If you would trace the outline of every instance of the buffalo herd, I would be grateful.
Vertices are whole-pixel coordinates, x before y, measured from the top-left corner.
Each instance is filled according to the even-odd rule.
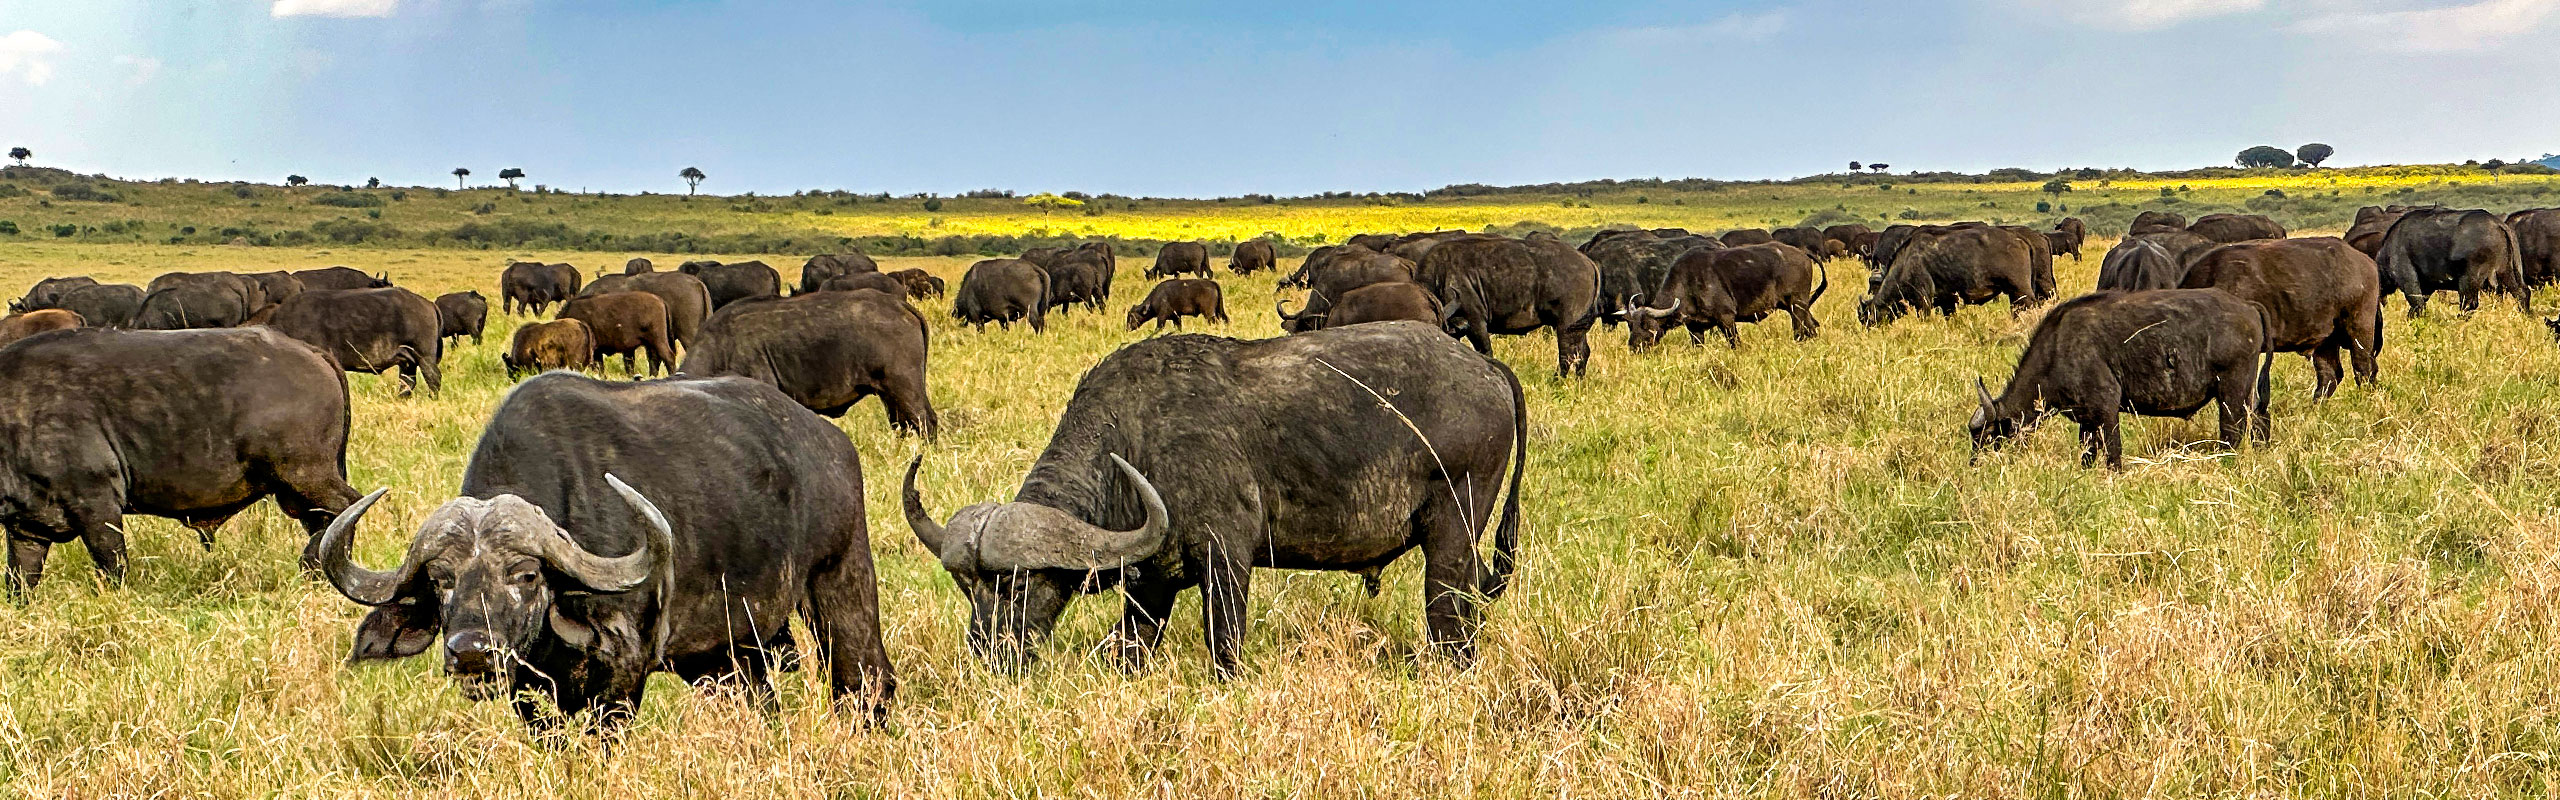
[[[2397,291],[2417,317],[2433,293],[2506,294],[2529,311],[2531,288],[2560,280],[2560,210],[2364,209],[2344,237],[2296,237],[2261,215],[2142,213],[2104,256],[2093,292],[2065,299],[2051,262],[2079,255],[2089,233],[2078,218],[2042,230],[1990,222],[1695,232],[1674,228],[1603,230],[1585,240],[1448,231],[1356,235],[1283,270],[1273,241],[1238,244],[1226,265],[1237,276],[1269,271],[1304,298],[1276,309],[1283,337],[1149,336],[1086,370],[1014,495],[937,517],[916,485],[929,459],[910,462],[901,494],[905,523],[966,599],[966,647],[997,670],[1027,668],[1076,596],[1120,593],[1125,609],[1101,651],[1142,668],[1182,593],[1202,589],[1204,640],[1219,675],[1238,670],[1255,568],[1351,572],[1376,591],[1379,569],[1420,550],[1429,643],[1460,665],[1472,662],[1482,603],[1502,596],[1516,567],[1530,417],[1521,380],[1492,353],[1491,337],[1550,332],[1558,380],[1587,375],[1594,325],[1626,325],[1631,355],[1653,349],[1674,327],[1741,346],[1739,324],[1787,313],[1795,340],[1814,338],[1831,268],[1853,258],[1868,269],[1855,317],[1869,329],[2003,299],[2012,314],[2043,307],[2003,390],[1978,379],[1970,435],[1977,458],[2060,414],[2079,425],[2084,465],[2123,466],[2121,414],[2186,417],[2216,405],[2224,447],[2267,441],[2272,355],[2301,352],[2314,364],[2314,400],[2378,379],[2386,297]],[[630,717],[652,672],[770,696],[770,672],[815,663],[845,709],[877,719],[897,686],[882,637],[859,454],[832,418],[876,395],[893,429],[931,443],[944,431],[926,381],[934,326],[916,303],[945,295],[944,279],[917,268],[888,273],[860,252],[809,257],[793,284],[764,262],[688,261],[668,272],[641,258],[593,278],[567,263],[507,262],[496,277],[501,314],[523,319],[498,355],[513,388],[488,420],[454,497],[425,516],[397,565],[381,572],[355,564],[352,540],[383,490],[362,497],[348,482],[349,372],[396,372],[400,394],[443,387],[448,347],[482,340],[491,310],[477,290],[427,297],[358,269],[166,273],[139,287],[70,276],[37,282],[0,319],[0,520],[8,528],[8,593],[36,587],[50,547],[78,540],[109,579],[126,572],[124,515],[160,515],[196,529],[208,548],[223,521],[268,496],[309,534],[301,564],[368,612],[355,628],[353,661],[407,658],[441,647],[443,670],[468,697],[511,700],[529,725],[613,730]],[[1108,308],[1119,254],[1100,242],[972,263],[947,298],[959,324],[1047,331],[1051,315]],[[1126,328],[1230,322],[1206,245],[1189,241],[1160,248]],[[588,376],[617,354],[632,382]]]

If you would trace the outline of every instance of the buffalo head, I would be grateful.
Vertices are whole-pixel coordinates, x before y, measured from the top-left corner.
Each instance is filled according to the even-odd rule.
[[[2008,441],[2033,428],[2037,418],[2033,405],[2016,409],[2007,409],[1988,391],[1986,383],[1979,376],[1976,382],[1978,407],[1967,426],[1977,455],[1984,449],[1997,449]]]
[[[1169,527],[1169,513],[1155,486],[1116,453],[1109,458],[1133,486],[1145,510],[1145,522],[1132,531],[1113,531],[1084,521],[1053,507],[1023,502],[981,503],[961,509],[945,525],[933,522],[914,483],[922,458],[912,461],[904,481],[903,500],[907,522],[921,543],[934,552],[972,607],[967,639],[972,650],[996,670],[1014,672],[1036,661],[1035,647],[1049,636],[1067,601],[1096,573],[1120,570],[1154,554],[1162,545]]]
[[[1632,352],[1643,352],[1656,345],[1673,324],[1680,319],[1681,300],[1675,299],[1670,307],[1657,309],[1641,304],[1636,296],[1630,295],[1625,305],[1625,320],[1629,333],[1629,347]]]
[[[1325,310],[1316,307],[1321,295],[1310,295],[1309,307],[1294,315],[1286,310],[1285,300],[1275,300],[1275,311],[1280,320],[1284,333],[1294,334],[1322,330],[1325,326],[1327,314]]]
[[[473,700],[494,697],[512,685],[523,654],[550,645],[629,654],[643,644],[640,621],[621,615],[598,619],[559,605],[559,598],[628,592],[666,581],[675,546],[668,521],[650,501],[610,474],[606,480],[646,523],[649,539],[637,550],[621,557],[602,557],[583,548],[536,506],[514,495],[450,500],[426,518],[398,568],[380,573],[355,565],[350,558],[353,533],[365,513],[387,490],[377,490],[342,512],[323,534],[319,553],[324,576],[348,599],[375,608],[359,626],[351,661],[403,658],[421,653],[442,632],[446,671]]]

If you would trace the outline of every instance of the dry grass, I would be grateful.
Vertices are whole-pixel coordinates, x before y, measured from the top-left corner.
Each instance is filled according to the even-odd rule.
[[[1993,306],[1868,332],[1854,324],[1855,267],[1842,266],[1819,310],[1827,325],[1818,341],[1790,343],[1782,323],[1748,327],[1743,349],[1670,347],[1639,358],[1603,332],[1587,380],[1554,380],[1551,338],[1504,339],[1498,351],[1527,381],[1534,421],[1522,575],[1490,610],[1480,667],[1461,673],[1417,654],[1422,643],[1418,565],[1400,563],[1375,601],[1349,575],[1268,573],[1257,583],[1245,676],[1213,680],[1189,599],[1155,671],[1128,678],[1086,654],[1119,605],[1096,597],[1074,605],[1043,667],[1020,679],[989,675],[961,652],[961,602],[896,516],[895,466],[916,451],[866,402],[843,422],[869,463],[885,632],[905,689],[885,730],[860,730],[827,711],[810,675],[789,676],[779,716],[663,681],[618,747],[530,740],[503,706],[462,701],[426,659],[354,670],[342,665],[357,609],[292,570],[300,533],[265,505],[232,522],[211,554],[174,522],[138,519],[131,583],[101,587],[77,547],[57,550],[49,582],[24,605],[0,605],[0,782],[12,796],[1175,797],[2549,795],[2554,788],[2554,635],[2560,619],[2560,517],[2553,513],[2560,352],[2539,323],[2507,309],[2391,324],[2383,382],[2314,406],[2303,361],[2279,358],[2273,446],[2231,457],[2178,445],[2212,435],[2209,419],[2129,422],[2127,472],[2082,471],[2067,424],[1973,465],[1962,431],[1975,374],[2004,377],[2031,323]],[[1010,494],[1083,368],[1129,340],[1116,315],[1073,315],[1047,333],[954,330],[937,301],[932,387],[947,428],[929,454],[925,488],[940,510]],[[395,487],[361,540],[366,561],[393,560],[415,522],[456,487],[464,455],[505,386],[496,359],[511,319],[456,354],[441,398],[397,400],[382,379],[358,378],[354,484]],[[621,255],[377,250],[332,252],[13,244],[0,250],[0,286],[59,272],[137,279],[171,268],[276,268],[348,263],[429,291],[491,286],[509,255],[605,265]],[[1224,277],[1240,336],[1272,335],[1270,277]],[[2097,263],[2063,263],[2064,286],[2088,287]],[[956,280],[962,260],[915,261]],[[1132,265],[1121,307],[1144,289]]]

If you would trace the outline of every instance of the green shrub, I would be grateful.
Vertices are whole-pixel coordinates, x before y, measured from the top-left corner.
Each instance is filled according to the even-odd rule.
[[[55,186],[51,190],[51,195],[57,199],[92,202],[117,202],[121,199],[114,194],[100,190],[94,186],[86,183],[70,183]]]
[[[20,229],[14,221],[0,220],[0,236],[16,236],[20,234]]]
[[[344,208],[371,208],[383,206],[386,202],[378,196],[368,193],[345,191],[324,194],[313,198],[309,201],[314,205]]]

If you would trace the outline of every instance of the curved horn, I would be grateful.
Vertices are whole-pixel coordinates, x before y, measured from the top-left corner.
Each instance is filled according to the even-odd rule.
[[[568,537],[565,531],[557,531],[558,535],[541,539],[544,558],[557,570],[595,592],[606,593],[626,592],[645,586],[671,556],[674,548],[672,529],[666,518],[652,502],[609,472],[605,477],[608,483],[646,522],[649,528],[647,538],[631,553],[617,557],[598,556]]]
[[[1978,376],[1976,384],[1978,399],[1981,405],[1987,409],[1995,405],[1993,396],[1987,391],[1987,384],[1984,379]]]
[[[1628,313],[1632,315],[1653,319],[1669,318],[1677,314],[1682,304],[1681,300],[1675,299],[1672,305],[1666,308],[1659,309],[1643,306],[1634,307]]]
[[[320,543],[320,561],[323,573],[332,586],[351,601],[368,606],[384,606],[395,601],[397,588],[409,578],[410,565],[404,562],[402,567],[392,572],[377,572],[354,565],[350,557],[353,534],[364,513],[388,491],[387,487],[375,491],[341,511],[326,529]]]
[[[1005,528],[1001,535],[992,534],[980,539],[979,565],[987,570],[1046,569],[1107,570],[1119,568],[1153,555],[1161,546],[1170,525],[1169,511],[1155,486],[1119,455],[1109,457],[1136,488],[1145,511],[1145,522],[1132,531],[1120,532],[1094,525],[1056,508],[1021,502],[1006,503],[994,512]]]
[[[1293,322],[1297,321],[1299,317],[1288,312],[1285,305],[1285,299],[1275,299],[1275,311],[1279,318],[1284,321]]]
[[[902,495],[905,516],[909,526],[917,538],[927,549],[938,557],[942,552],[946,539],[944,526],[936,522],[925,507],[916,485],[916,479],[923,457],[919,455],[912,460],[904,480]]]

